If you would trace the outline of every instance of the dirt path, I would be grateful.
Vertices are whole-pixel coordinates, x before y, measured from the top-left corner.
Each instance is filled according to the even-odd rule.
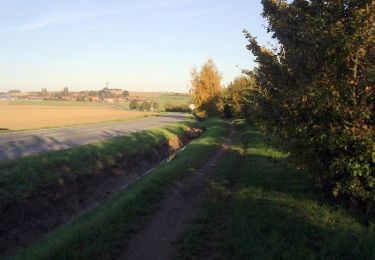
[[[202,200],[206,196],[207,188],[206,182],[214,174],[216,165],[231,146],[231,139],[235,132],[235,128],[231,126],[230,133],[228,137],[220,149],[215,152],[209,159],[206,164],[193,174],[187,177],[173,185],[169,189],[166,193],[166,197],[158,206],[158,208],[154,215],[147,219],[143,228],[126,242],[126,251],[118,254],[120,259],[126,259],[130,260],[134,259],[141,260],[145,259],[149,260],[166,259],[171,259],[175,251],[174,244],[178,239],[182,232],[194,218],[198,212],[198,207]]]

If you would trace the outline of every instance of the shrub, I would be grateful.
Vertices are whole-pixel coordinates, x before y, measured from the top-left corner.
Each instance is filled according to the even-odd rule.
[[[129,107],[130,110],[138,110],[140,107],[139,103],[135,100],[134,100],[130,102]]]
[[[207,112],[205,111],[200,111],[198,110],[194,112],[194,116],[198,119],[196,120],[202,121],[206,120],[208,116]]]

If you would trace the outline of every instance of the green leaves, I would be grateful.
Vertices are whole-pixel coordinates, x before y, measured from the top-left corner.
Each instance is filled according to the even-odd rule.
[[[279,43],[278,50],[270,50],[259,45],[254,37],[245,30],[245,36],[249,41],[247,48],[255,55],[258,66],[255,75],[257,88],[247,99],[247,103],[255,102],[257,120],[276,144],[289,153],[296,164],[308,169],[328,192],[344,201],[375,211],[374,163],[372,157],[375,149],[374,138],[374,82],[371,78],[371,72],[375,65],[375,38],[374,27],[375,2],[370,0],[358,1],[317,1],[295,0],[290,3],[286,1],[263,0],[263,15],[269,22],[268,30]]]

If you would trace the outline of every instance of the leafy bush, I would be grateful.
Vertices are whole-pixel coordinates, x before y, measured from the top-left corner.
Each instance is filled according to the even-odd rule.
[[[203,121],[207,119],[208,115],[206,111],[202,111],[198,110],[194,112],[194,116],[200,121]]]
[[[137,110],[141,107],[140,106],[138,102],[139,101],[134,100],[130,102],[129,107],[130,110]]]

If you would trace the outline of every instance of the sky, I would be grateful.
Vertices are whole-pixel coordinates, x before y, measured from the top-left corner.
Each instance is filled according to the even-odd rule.
[[[43,88],[50,90],[60,90],[67,85],[70,90],[100,90],[108,83],[110,88],[119,88],[134,91],[156,91],[185,92],[189,89],[190,73],[193,67],[199,68],[209,57],[214,60],[223,77],[224,85],[240,74],[241,70],[254,67],[254,58],[246,48],[247,42],[241,30],[246,29],[256,36],[261,44],[267,45],[271,38],[266,32],[266,21],[261,17],[262,7],[259,0],[105,0],[11,0],[0,0],[0,92],[18,88],[23,91],[39,91]]]

